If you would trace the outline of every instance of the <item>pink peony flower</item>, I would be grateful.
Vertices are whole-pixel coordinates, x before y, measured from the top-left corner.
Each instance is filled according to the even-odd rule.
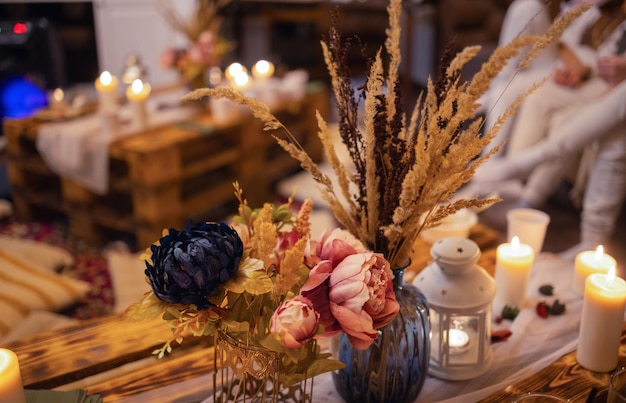
[[[283,340],[285,346],[289,348],[298,348],[302,346],[312,338],[316,333],[320,315],[314,310],[312,302],[309,299],[299,295],[282,303],[272,315],[270,331],[276,334]]]
[[[179,58],[179,53],[176,49],[172,48],[166,48],[160,56],[160,65],[166,68],[173,68],[177,67],[177,65]]]
[[[318,261],[325,260],[331,260],[333,267],[334,267],[347,256],[352,254],[365,252],[367,251],[360,241],[349,232],[342,229],[337,228],[333,230],[327,229],[322,233],[319,241],[316,242],[316,256],[318,257]]]
[[[329,290],[328,285],[333,266],[329,260],[324,260],[319,263],[310,271],[308,280],[301,288],[301,295],[305,296],[312,302],[315,309],[320,315],[320,322],[324,327],[324,335],[331,335],[341,331],[341,327],[334,317],[330,309]]]
[[[330,261],[326,260],[319,263],[311,272],[308,280],[302,288],[301,293],[312,301],[315,308],[320,314],[320,322],[325,328],[325,332],[332,334],[342,330],[347,334],[353,346],[358,349],[367,349],[377,337],[377,330],[392,321],[400,309],[396,300],[392,282],[393,276],[389,264],[382,255],[370,252],[348,255],[334,267]]]
[[[302,238],[302,234],[301,234],[294,230],[287,232],[279,232],[277,239],[277,244],[276,249],[278,253],[282,255],[286,251],[294,247],[297,242]]]
[[[213,33],[209,31],[203,31],[198,37],[189,50],[189,59],[195,63],[206,66],[211,66],[216,63],[215,50],[215,45],[216,39]]]

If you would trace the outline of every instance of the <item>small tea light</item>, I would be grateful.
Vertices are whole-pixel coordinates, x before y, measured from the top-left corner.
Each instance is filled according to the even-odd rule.
[[[449,339],[448,343],[451,349],[459,352],[464,350],[469,344],[470,338],[467,332],[460,329],[450,329],[448,334]]]
[[[139,79],[135,79],[131,85],[127,88],[126,95],[130,103],[132,110],[132,115],[133,119],[140,129],[145,129],[147,126],[147,114],[145,104],[145,102],[151,91],[151,87],[148,83],[144,83]]]
[[[104,70],[95,81],[95,87],[97,91],[99,100],[99,109],[101,113],[110,115],[117,113],[117,95],[118,79],[109,72]]]
[[[26,403],[26,401],[21,376],[18,359],[15,353],[9,349],[0,349],[0,403]]]
[[[252,74],[255,78],[259,79],[263,79],[268,78],[272,76],[275,70],[273,63],[265,60],[260,60],[252,67]]]
[[[603,245],[598,245],[595,251],[591,250],[581,252],[576,256],[572,286],[573,291],[580,296],[583,296],[584,292],[586,278],[593,273],[600,273],[607,274],[609,270],[612,266],[616,266],[616,260],[611,256],[605,253],[604,253]]]

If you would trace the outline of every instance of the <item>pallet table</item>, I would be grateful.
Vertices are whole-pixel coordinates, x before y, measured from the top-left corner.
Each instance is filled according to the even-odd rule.
[[[99,195],[72,181],[53,173],[41,157],[36,147],[37,131],[42,123],[33,118],[13,120],[7,119],[4,123],[4,132],[7,138],[7,169],[17,216],[27,220],[37,219],[41,213],[59,215],[67,220],[70,234],[95,241],[125,234],[133,237],[138,248],[144,248],[158,239],[164,228],[183,227],[188,220],[217,220],[225,218],[236,202],[233,192],[233,182],[238,181],[251,205],[255,206],[275,199],[274,183],[300,169],[299,164],[278,146],[270,134],[262,131],[262,123],[246,111],[233,120],[218,124],[208,112],[200,113],[193,118],[154,128],[114,140],[109,147],[109,192],[105,195]],[[329,112],[329,93],[323,84],[310,84],[306,96],[300,101],[285,102],[273,111],[298,139],[315,161],[322,158],[322,147],[317,136],[316,110],[326,117]]]

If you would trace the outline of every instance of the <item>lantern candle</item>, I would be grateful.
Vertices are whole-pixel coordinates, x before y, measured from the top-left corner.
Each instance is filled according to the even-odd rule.
[[[99,110],[102,114],[109,115],[114,115],[117,111],[117,95],[118,79],[109,72],[105,70],[95,81],[95,86],[98,94],[99,104]]]
[[[495,278],[497,291],[494,301],[494,309],[497,314],[506,306],[521,308],[526,296],[531,270],[534,260],[534,254],[533,250],[529,245],[520,243],[519,238],[515,235],[510,243],[505,243],[498,246],[496,253],[496,259]]]
[[[145,103],[151,91],[151,87],[148,83],[144,83],[139,79],[135,79],[131,85],[127,88],[126,95],[130,103],[132,110],[132,118],[141,130],[147,128],[147,115]]]
[[[468,350],[470,342],[470,335],[463,330],[454,328],[449,330],[448,335],[448,344],[450,348],[450,354],[456,354],[461,353]]]
[[[0,403],[26,403],[21,376],[18,359],[15,353],[10,350],[0,348]]]
[[[577,360],[580,365],[592,371],[601,372],[608,372],[617,367],[624,312],[626,304],[626,281],[615,276],[615,266],[611,266],[607,274],[593,273],[586,278],[585,283],[577,356]]]
[[[572,284],[572,288],[575,293],[582,297],[584,293],[585,281],[588,276],[593,273],[598,273],[607,274],[610,268],[616,265],[616,260],[611,256],[605,253],[602,245],[599,245],[595,251],[585,251],[581,252],[576,256],[574,272]]]
[[[465,380],[477,377],[487,372],[493,363],[493,353],[490,345],[492,301],[496,291],[495,280],[477,263],[480,256],[480,249],[474,241],[461,237],[449,237],[436,242],[431,249],[432,262],[414,278],[413,284],[421,290],[428,302],[431,328],[430,337],[431,344],[428,373],[433,376],[448,380]]]

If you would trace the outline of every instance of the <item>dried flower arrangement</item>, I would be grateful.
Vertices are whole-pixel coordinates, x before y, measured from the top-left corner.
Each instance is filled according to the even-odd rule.
[[[499,146],[482,156],[481,152],[492,140],[507,118],[512,116],[522,101],[535,87],[531,88],[511,105],[488,132],[481,136],[482,119],[477,116],[479,98],[487,91],[492,80],[511,58],[517,55],[522,48],[533,44],[525,63],[534,59],[541,50],[558,38],[566,27],[589,6],[581,6],[560,17],[543,36],[523,36],[496,50],[470,82],[460,82],[460,72],[464,65],[479,53],[480,46],[467,47],[453,58],[447,53],[442,60],[443,68],[435,82],[429,80],[426,92],[418,100],[408,121],[403,109],[399,72],[400,61],[400,32],[401,0],[391,0],[388,7],[389,23],[385,45],[389,64],[385,68],[381,48],[370,62],[366,85],[355,94],[346,57],[350,42],[342,43],[336,14],[331,22],[328,40],[321,43],[339,113],[339,132],[352,160],[347,165],[338,157],[325,120],[318,114],[319,136],[324,146],[326,158],[338,179],[338,187],[323,173],[289,131],[271,112],[267,106],[230,88],[198,89],[186,95],[185,99],[198,99],[209,96],[226,98],[248,107],[256,117],[264,122],[264,130],[273,131],[281,128],[287,135],[286,139],[274,135],[279,144],[309,172],[320,186],[321,194],[339,223],[370,249],[382,253],[395,268],[405,266],[410,259],[414,242],[421,230],[437,225],[445,217],[463,208],[483,206],[498,201],[494,199],[467,199],[453,200],[455,192],[472,178],[477,167],[498,151]],[[361,130],[358,105],[362,98],[365,106]]]
[[[220,15],[220,11],[229,4],[232,0],[198,0],[196,9],[188,21],[180,15],[172,3],[161,0],[157,5],[159,11],[165,20],[169,23],[171,27],[185,36],[191,45],[188,49],[178,49],[168,48],[161,54],[161,64],[165,67],[178,69],[185,81],[189,83],[192,88],[199,88],[203,86],[207,67],[218,66],[222,58],[233,48],[233,44],[222,37],[223,16]]]
[[[277,381],[285,388],[317,375],[342,368],[344,364],[334,359],[315,342],[316,337],[346,333],[356,349],[367,349],[378,336],[378,331],[395,317],[399,309],[392,286],[392,274],[390,265],[381,254],[369,251],[344,229],[326,230],[318,240],[312,240],[310,233],[310,214],[313,208],[310,198],[304,201],[296,215],[293,211],[292,199],[279,206],[267,203],[261,208],[252,209],[244,198],[242,189],[235,182],[235,194],[240,206],[231,224],[202,222],[189,225],[185,230],[170,229],[141,256],[146,263],[146,278],[151,288],[142,299],[126,308],[125,317],[129,320],[164,319],[172,331],[171,337],[155,352],[160,358],[172,351],[172,344],[181,343],[184,335],[213,336],[221,332],[244,346],[252,346],[280,354],[280,375]]]

